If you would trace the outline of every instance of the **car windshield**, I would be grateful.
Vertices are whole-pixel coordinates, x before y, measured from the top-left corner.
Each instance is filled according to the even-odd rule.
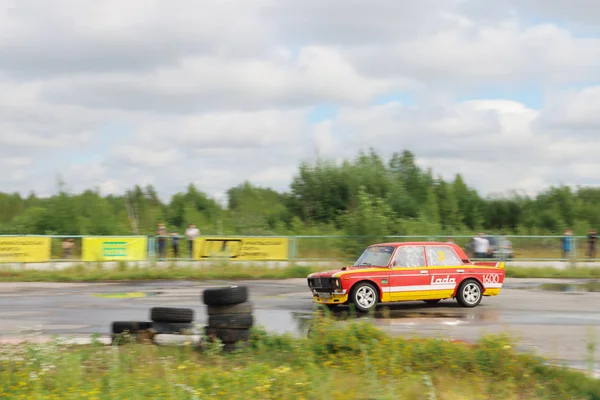
[[[366,249],[353,266],[388,266],[393,253],[396,247],[393,246],[373,246]]]

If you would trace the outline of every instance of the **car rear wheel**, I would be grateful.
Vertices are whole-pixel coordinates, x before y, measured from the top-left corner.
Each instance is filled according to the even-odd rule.
[[[459,304],[465,307],[475,307],[481,302],[482,298],[482,287],[480,283],[473,279],[468,279],[461,283],[459,287],[456,298]]]
[[[378,290],[370,283],[365,282],[356,284],[352,291],[351,300],[358,310],[362,312],[367,312],[375,308],[379,300]]]

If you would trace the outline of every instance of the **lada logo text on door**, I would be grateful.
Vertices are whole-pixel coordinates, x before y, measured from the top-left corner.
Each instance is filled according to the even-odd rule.
[[[500,282],[500,278],[498,274],[492,274],[490,275],[483,275],[483,280],[484,284],[493,283],[498,283]]]
[[[448,275],[444,278],[432,276],[431,280],[431,284],[433,285],[452,284],[456,283],[456,280]]]

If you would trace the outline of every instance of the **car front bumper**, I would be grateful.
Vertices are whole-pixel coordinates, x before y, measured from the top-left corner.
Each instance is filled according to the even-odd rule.
[[[313,290],[313,298],[314,302],[321,304],[342,304],[348,302],[348,295],[346,290],[338,290],[331,292],[318,292]]]

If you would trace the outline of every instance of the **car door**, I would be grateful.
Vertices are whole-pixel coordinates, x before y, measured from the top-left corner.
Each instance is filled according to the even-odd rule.
[[[443,245],[429,246],[426,248],[427,262],[427,268],[429,272],[431,292],[431,298],[439,299],[443,299],[451,297],[455,289],[462,279],[464,273],[463,262],[451,246]]]
[[[430,293],[429,271],[426,266],[425,251],[425,246],[407,245],[398,248],[392,261],[390,275],[389,290],[391,301],[419,300],[431,298]]]

